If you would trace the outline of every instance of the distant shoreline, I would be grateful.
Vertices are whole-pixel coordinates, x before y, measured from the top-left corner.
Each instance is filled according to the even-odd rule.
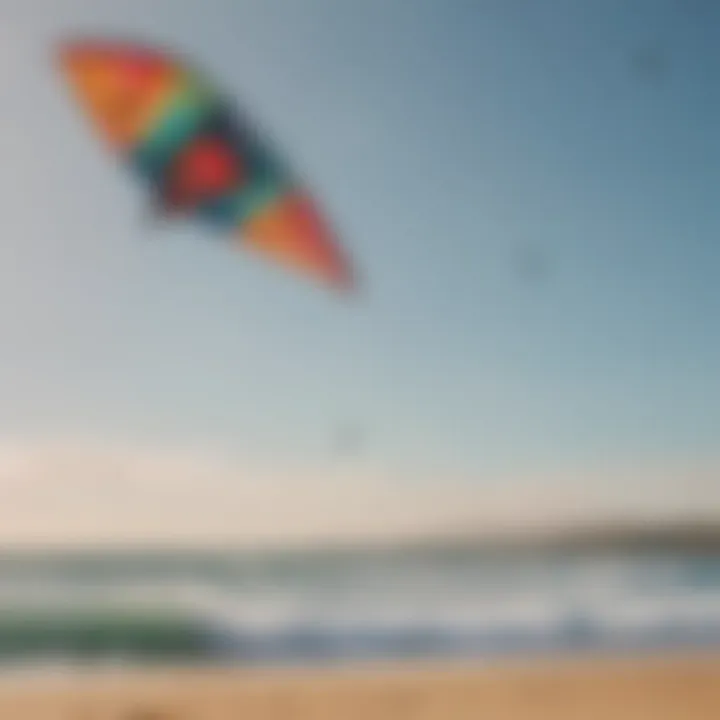
[[[523,553],[562,552],[566,553],[627,552],[651,551],[664,552],[720,553],[720,519],[658,523],[607,523],[587,524],[554,529],[529,529],[523,532],[485,534],[465,532],[427,534],[389,539],[357,540],[353,541],[326,539],[291,543],[223,544],[190,545],[182,543],[127,543],[88,545],[5,545],[0,548],[0,560],[27,559],[50,560],[58,556],[78,559],[105,556],[109,558],[131,556],[138,553],[147,559],[157,558],[166,561],[174,557],[195,558],[199,561],[220,556],[232,556],[250,559],[257,555],[289,559],[296,555],[315,555],[319,557],[350,556],[358,554],[431,553],[435,555],[465,553]]]

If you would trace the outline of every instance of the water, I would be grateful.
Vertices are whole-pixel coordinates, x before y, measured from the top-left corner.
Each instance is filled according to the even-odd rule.
[[[135,664],[140,663],[230,662],[239,665],[275,665],[494,656],[500,654],[682,648],[720,643],[720,554],[521,552],[493,553],[467,549],[459,550],[261,554],[103,554],[0,557],[0,662],[7,667],[47,663]]]

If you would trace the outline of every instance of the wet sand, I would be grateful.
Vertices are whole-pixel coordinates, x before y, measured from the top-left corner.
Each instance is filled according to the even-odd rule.
[[[348,671],[245,672],[234,670],[187,670],[107,675],[94,674],[14,680],[5,677],[0,685],[0,719],[5,720],[303,720],[484,720],[709,720],[720,717],[720,654],[676,658],[647,657],[643,658],[563,660],[490,666],[399,669],[367,669]]]

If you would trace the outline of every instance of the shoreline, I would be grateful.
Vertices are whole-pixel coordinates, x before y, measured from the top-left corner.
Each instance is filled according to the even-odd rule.
[[[632,720],[651,719],[703,720],[720,715],[720,650],[667,655],[639,654],[616,656],[551,657],[497,661],[396,664],[372,664],[329,669],[290,668],[241,670],[231,667],[79,670],[47,676],[26,677],[20,682],[9,677],[0,680],[0,717],[40,720],[46,718],[136,720],[219,720],[239,717],[272,720],[331,720],[335,718],[454,720],[476,720],[481,717],[520,720],[599,719]]]

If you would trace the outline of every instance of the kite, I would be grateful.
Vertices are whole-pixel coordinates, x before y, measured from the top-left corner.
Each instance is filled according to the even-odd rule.
[[[85,39],[63,43],[58,52],[58,65],[78,104],[101,139],[144,181],[150,193],[152,217],[200,220],[234,240],[236,244],[343,292],[354,288],[353,274],[335,235],[306,188],[269,149],[269,144],[198,71],[167,51],[133,43]]]

